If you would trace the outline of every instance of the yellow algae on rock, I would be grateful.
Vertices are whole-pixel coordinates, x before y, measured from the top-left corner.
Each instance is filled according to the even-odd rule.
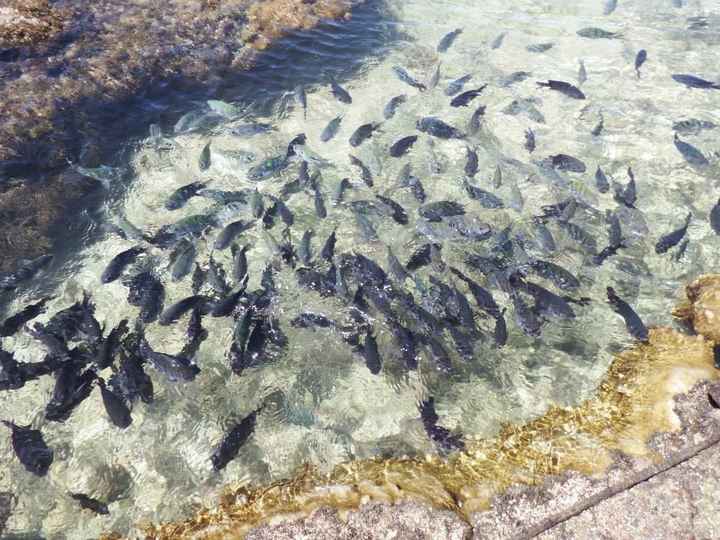
[[[691,322],[696,332],[715,342],[720,344],[720,275],[704,275],[697,279],[686,287],[688,301],[683,303],[674,310],[673,314],[677,317]]]

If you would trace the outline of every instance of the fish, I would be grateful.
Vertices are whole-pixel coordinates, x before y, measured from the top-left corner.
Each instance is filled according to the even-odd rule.
[[[333,79],[330,80],[332,94],[336,99],[342,103],[347,104],[352,104],[352,98],[347,90],[343,88]]]
[[[591,134],[595,137],[599,136],[602,132],[604,128],[604,118],[602,114],[600,114],[600,118],[598,122],[591,132]]]
[[[307,312],[303,312],[290,321],[290,325],[295,328],[307,328],[314,329],[315,327],[324,328],[330,328],[336,326],[335,322],[322,314]]]
[[[304,119],[307,119],[307,97],[305,89],[303,85],[297,85],[294,89],[293,94],[298,104],[302,107],[303,111],[303,115]]]
[[[603,8],[603,15],[609,15],[613,13],[617,7],[618,3],[618,0],[605,0]]]
[[[450,103],[451,107],[462,107],[466,106],[473,100],[480,95],[487,86],[486,84],[473,90],[469,90],[458,95],[453,98]]]
[[[428,203],[418,208],[418,213],[427,220],[433,222],[439,222],[445,217],[461,215],[465,214],[465,209],[461,204],[453,201],[435,201],[437,202]]]
[[[506,322],[504,317],[505,311],[504,309],[495,319],[494,336],[495,343],[497,348],[501,348],[506,345],[508,337],[507,328]]]
[[[683,225],[677,229],[660,237],[655,246],[655,250],[657,254],[663,254],[676,245],[684,238],[692,218],[692,213],[688,213]]]
[[[424,117],[416,122],[416,126],[419,131],[427,133],[438,138],[447,139],[455,138],[460,139],[465,138],[465,135],[456,128],[449,125],[438,118],[434,117]]]
[[[486,106],[482,105],[475,110],[468,123],[468,135],[475,135],[479,131],[481,122],[484,115],[486,111]]]
[[[370,242],[378,240],[377,230],[367,216],[359,212],[354,211],[354,216],[357,224],[360,230],[365,241]]]
[[[478,170],[478,156],[475,150],[468,146],[466,146],[466,162],[464,170],[465,174],[470,177],[474,177]]]
[[[553,47],[555,43],[549,42],[545,43],[541,43],[528,45],[525,49],[529,52],[538,53],[542,53],[547,51]]]
[[[530,262],[530,266],[537,275],[552,282],[556,286],[562,290],[567,291],[572,291],[580,287],[580,281],[568,271],[555,263],[538,259],[536,259]]]
[[[647,52],[645,49],[641,49],[636,55],[634,65],[636,73],[638,80],[641,76],[640,71],[641,66],[647,61]]]
[[[404,283],[406,279],[410,278],[410,275],[399,260],[397,258],[392,251],[389,245],[387,248],[387,259],[388,267],[390,272],[399,283]]]
[[[377,122],[371,123],[364,124],[358,127],[349,138],[349,143],[352,147],[356,147],[360,146],[364,142],[372,136],[374,132],[380,128],[381,124],[382,123]]]
[[[32,280],[42,269],[48,266],[53,259],[53,255],[43,255],[29,261],[25,260],[20,261],[20,267],[12,272],[4,274],[0,274],[0,290],[15,290],[21,283]]]
[[[271,124],[253,122],[251,123],[241,124],[230,129],[230,133],[235,136],[244,137],[252,137],[256,135],[269,133],[275,129]]]
[[[360,351],[365,361],[366,366],[371,374],[375,375],[379,374],[382,368],[382,363],[376,339],[371,330],[367,330],[363,344],[360,347]]]
[[[476,200],[485,208],[490,209],[500,209],[505,207],[504,202],[500,198],[493,194],[469,183],[467,180],[463,179],[463,187],[465,188],[466,192],[471,199]]]
[[[450,82],[446,88],[444,92],[446,96],[450,97],[461,92],[464,85],[472,79],[472,74],[466,74]]]
[[[550,231],[541,220],[533,220],[533,229],[535,233],[535,236],[538,240],[543,250],[550,253],[555,251],[557,246],[553,236]]]
[[[619,203],[624,205],[630,208],[634,208],[637,197],[635,178],[631,168],[629,166],[628,171],[629,182],[624,188],[618,184],[615,187],[614,199]]]
[[[371,172],[369,168],[359,159],[349,153],[349,157],[351,164],[360,169],[361,174],[361,178],[365,184],[369,187],[373,187],[373,177]]]
[[[101,282],[105,284],[112,282],[119,278],[127,267],[128,265],[132,264],[139,255],[145,252],[144,248],[140,246],[134,246],[117,254],[108,264],[101,275]]]
[[[258,218],[262,217],[264,213],[265,209],[263,198],[261,193],[256,189],[251,193],[250,205],[252,212],[253,217]]]
[[[578,86],[582,86],[587,80],[587,73],[585,65],[583,60],[581,59],[579,60],[578,77]]]
[[[499,86],[506,88],[513,85],[524,81],[533,75],[529,72],[523,71],[518,71],[512,73],[505,77],[500,81]]]
[[[158,231],[152,238],[150,242],[162,248],[166,248],[176,244],[182,237],[197,237],[207,230],[216,227],[218,223],[217,217],[212,214],[195,214],[182,219],[175,223],[163,226]]]
[[[276,156],[266,159],[257,165],[250,168],[247,173],[248,180],[255,182],[263,181],[278,174],[283,170],[289,166],[289,159],[285,156]]]
[[[620,33],[610,32],[600,28],[594,27],[587,27],[579,30],[576,33],[578,36],[590,39],[611,39],[620,37],[622,34]]]
[[[437,425],[439,418],[435,410],[434,397],[430,397],[420,402],[418,406],[422,422],[427,435],[440,449],[444,453],[464,449],[465,445],[461,437],[455,434],[443,427]]]
[[[132,422],[132,418],[130,410],[123,397],[115,393],[112,388],[108,388],[104,380],[99,376],[97,380],[101,392],[101,396],[105,410],[112,423],[117,427],[124,429],[130,426]]]
[[[129,279],[125,284],[129,288],[128,303],[140,308],[139,319],[146,324],[156,321],[163,309],[165,294],[164,288],[161,281],[151,272],[141,272]]]
[[[316,214],[319,219],[325,219],[327,216],[327,212],[322,193],[319,187],[318,183],[314,183],[313,187],[314,201],[315,210]]]
[[[514,100],[500,111],[504,114],[515,116],[524,113],[533,121],[539,123],[545,123],[545,117],[535,106],[538,100],[531,98],[527,98],[523,99],[518,99]]]
[[[211,142],[208,142],[203,148],[200,155],[198,162],[199,169],[202,171],[206,171],[211,165]]]
[[[606,221],[608,225],[608,232],[609,242],[610,246],[621,246],[623,242],[623,238],[622,231],[619,218],[616,212],[608,210],[606,213]]]
[[[598,166],[596,170],[595,177],[595,183],[596,187],[600,193],[606,193],[610,190],[610,185],[608,180],[603,170]]]
[[[172,324],[189,311],[196,307],[201,307],[205,312],[209,311],[212,307],[209,297],[202,295],[192,295],[181,300],[173,304],[164,310],[160,315],[159,320],[159,324],[165,326]]]
[[[247,200],[247,191],[243,190],[241,191],[235,191],[219,190],[204,188],[197,193],[198,196],[211,199],[221,204],[236,203],[245,203]]]
[[[340,127],[343,117],[342,115],[338,115],[330,121],[323,130],[320,136],[320,140],[323,142],[327,142],[334,138],[338,131]]]
[[[582,100],[586,99],[585,94],[579,89],[573,85],[563,81],[553,80],[549,80],[546,82],[537,82],[536,84],[540,87],[545,87],[559,92],[568,97],[575,99]]]
[[[253,223],[245,220],[237,220],[226,225],[220,232],[216,238],[213,247],[219,251],[225,250],[236,238],[240,234],[248,230],[252,227]]]
[[[139,342],[138,352],[140,356],[168,378],[169,381],[174,382],[180,380],[187,382],[194,380],[197,375],[200,371],[199,367],[194,364],[188,359],[180,356],[176,356],[158,352],[153,350],[142,335]]]
[[[353,187],[351,182],[349,178],[342,178],[338,183],[333,194],[332,201],[333,199],[333,205],[337,206],[342,203],[344,199],[344,195],[347,189]]]
[[[246,255],[250,245],[244,245],[241,249],[234,243],[231,249],[233,260],[233,264],[232,275],[234,280],[240,284],[247,274],[248,267],[248,263]]]
[[[48,354],[42,362],[17,362],[14,357],[13,354],[0,349],[0,391],[11,390],[22,388],[27,382],[38,379],[40,377],[55,372],[61,365],[61,361],[55,359]]]
[[[90,497],[84,494],[69,492],[70,497],[78,502],[81,508],[89,510],[99,515],[107,515],[110,513],[107,505],[96,499]]]
[[[15,334],[27,323],[46,311],[46,303],[52,299],[48,297],[46,297],[35,303],[27,306],[18,312],[5,319],[0,326],[0,337],[8,337]]]
[[[535,301],[535,311],[541,314],[564,319],[572,319],[576,317],[575,313],[568,302],[560,296],[534,283],[525,281],[521,279],[512,284],[513,286],[532,296]]]
[[[435,69],[432,74],[428,81],[427,87],[430,89],[434,89],[439,82],[441,74],[441,62],[438,62],[435,67]],[[384,112],[387,111],[387,106],[386,109]],[[393,113],[394,116],[394,110]]]
[[[572,156],[565,154],[556,154],[547,158],[552,167],[565,172],[571,172],[582,173],[586,171],[586,166],[584,162]]]
[[[415,250],[409,259],[405,266],[408,271],[412,272],[431,263],[431,253],[432,245],[429,243],[425,243]]]
[[[680,121],[674,123],[672,127],[673,130],[684,134],[696,134],[703,130],[711,130],[719,127],[715,123],[710,121],[697,119],[689,119]]]
[[[453,267],[450,267],[450,271],[467,285],[478,307],[489,315],[495,318],[500,317],[501,313],[498,305],[494,299],[491,293],[457,269]]]
[[[174,191],[166,201],[164,205],[165,209],[170,210],[177,210],[181,208],[186,204],[188,200],[197,195],[199,191],[203,190],[208,183],[197,181],[182,186]]]
[[[702,153],[702,152],[692,145],[679,139],[677,131],[674,136],[674,143],[676,148],[690,165],[698,167],[703,167],[709,165],[709,161]]]
[[[294,215],[285,203],[280,199],[271,195],[267,196],[273,201],[273,205],[280,216],[284,224],[289,227],[294,224]]]
[[[720,236],[720,199],[712,208],[710,212],[709,219],[711,227],[716,234]]]
[[[496,166],[493,177],[493,186],[495,189],[499,189],[501,187],[502,183],[502,170],[500,166],[501,165],[496,165]]]
[[[672,74],[672,79],[688,88],[709,89],[720,89],[720,84],[706,80],[691,74]]]
[[[376,199],[386,207],[390,210],[390,214],[395,222],[401,225],[407,225],[409,221],[408,215],[404,208],[398,203],[391,198],[376,194]]]
[[[525,137],[524,148],[530,153],[534,152],[536,145],[536,140],[534,131],[530,128],[525,129]]]
[[[490,44],[490,49],[495,50],[501,47],[505,37],[508,34],[505,32],[503,32],[494,38]]]
[[[51,400],[47,404],[45,408],[45,418],[49,421],[63,422],[71,415],[72,411],[90,395],[95,380],[97,376],[93,369],[88,369],[80,373],[80,368],[71,361],[66,361],[55,374],[56,380]]]
[[[402,138],[398,140],[390,146],[389,151],[390,156],[397,158],[401,157],[407,153],[417,140],[417,135],[410,135]]]
[[[394,117],[396,113],[399,106],[403,104],[407,101],[407,95],[401,94],[390,99],[384,108],[383,113],[384,119],[388,120]]]
[[[613,287],[607,286],[607,293],[608,301],[612,309],[624,319],[628,331],[632,337],[642,342],[648,342],[649,337],[647,328],[637,313],[633,310],[631,306],[617,295]]]
[[[121,349],[121,359],[119,369],[109,378],[108,385],[119,395],[120,395],[130,403],[134,402],[139,398],[145,403],[152,403],[154,398],[154,391],[152,381],[143,368],[143,360],[134,353],[136,346],[133,346],[133,352],[129,353],[127,348]]]
[[[246,274],[238,287],[225,298],[217,302],[210,313],[211,317],[226,317],[231,315],[246,292],[249,276]],[[198,315],[201,311],[197,311]]]
[[[457,37],[464,31],[460,28],[458,28],[444,35],[439,42],[436,48],[438,53],[443,53],[447,51],[452,45],[455,41]]]
[[[171,271],[171,277],[172,281],[177,281],[181,280],[188,275],[191,271],[197,255],[197,249],[194,243],[188,241],[178,253],[172,264]]]
[[[298,156],[297,152],[298,148],[304,146],[307,142],[307,137],[305,133],[301,133],[297,135],[288,143],[285,156],[285,160],[289,161],[293,158]]]
[[[310,265],[312,256],[311,247],[311,241],[314,231],[308,228],[303,234],[298,251],[298,255],[301,261],[305,266]]]
[[[115,359],[116,353],[120,350],[122,337],[128,332],[128,319],[122,319],[109,333],[102,343],[96,362],[99,369],[104,369],[113,365]]]
[[[11,430],[11,439],[14,452],[20,462],[28,472],[40,477],[45,476],[53,462],[54,458],[54,453],[52,449],[47,446],[41,432],[30,428],[30,426],[21,426],[7,420],[0,420],[6,426]]]
[[[216,448],[210,458],[214,469],[219,471],[225,468],[229,462],[235,459],[240,449],[250,438],[254,432],[257,421],[258,409],[249,414],[231,428],[223,437],[220,443]]]
[[[405,69],[399,66],[393,66],[392,70],[398,79],[403,82],[421,91],[424,91],[428,88],[423,84],[414,79]]]
[[[685,238],[679,246],[674,255],[673,256],[674,260],[678,262],[681,260],[686,252],[687,248],[689,244],[689,239]]]

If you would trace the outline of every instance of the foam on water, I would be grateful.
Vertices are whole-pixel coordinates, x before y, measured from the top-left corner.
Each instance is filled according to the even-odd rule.
[[[131,159],[132,186],[104,219],[120,212],[143,231],[152,232],[183,217],[208,211],[215,203],[196,196],[183,209],[170,212],[163,207],[171,191],[196,179],[211,180],[211,189],[257,189],[276,196],[284,184],[297,176],[297,163],[277,177],[256,184],[246,180],[247,164],[221,158],[233,151],[245,150],[260,159],[285,153],[287,143],[299,133],[307,133],[309,147],[333,164],[323,168],[320,182],[329,216],[317,219],[311,192],[297,193],[286,202],[296,216],[291,232],[296,248],[305,229],[313,228],[315,256],[332,230],[337,230],[336,254],[353,250],[377,261],[386,269],[386,245],[403,263],[425,239],[413,194],[398,185],[399,170],[408,162],[425,187],[428,201],[461,201],[469,214],[499,231],[509,223],[524,231],[541,207],[576,194],[602,212],[618,207],[611,194],[599,194],[594,187],[594,169],[600,165],[612,180],[627,183],[626,168],[631,165],[638,182],[638,210],[623,210],[622,226],[630,247],[596,268],[582,248],[553,223],[549,225],[560,247],[551,258],[579,277],[582,285],[577,295],[593,299],[589,306],[575,306],[576,320],[547,322],[539,340],[525,336],[515,323],[509,298],[496,288],[491,289],[506,314],[511,339],[501,350],[492,346],[492,319],[476,318],[490,339],[477,345],[473,362],[458,357],[449,338],[444,341],[454,363],[451,374],[442,373],[425,357],[416,372],[404,369],[394,339],[379,316],[373,322],[384,364],[381,374],[374,376],[334,329],[293,329],[288,322],[302,311],[320,312],[337,321],[345,320],[346,304],[299,288],[293,270],[281,264],[275,277],[279,294],[272,307],[290,344],[275,360],[234,375],[225,356],[232,340],[232,318],[204,318],[209,335],[195,358],[202,371],[192,383],[172,383],[148,366],[157,393],[153,405],[135,404],[132,426],[122,432],[108,422],[97,390],[63,423],[45,422],[42,413],[55,381],[49,376],[0,395],[1,417],[39,426],[57,456],[47,478],[32,478],[13,457],[9,437],[0,437],[0,490],[17,494],[17,505],[8,530],[83,539],[109,529],[124,532],[143,519],[158,521],[179,517],[194,503],[211,501],[223,483],[261,483],[288,476],[307,460],[325,468],[353,458],[436,452],[421,423],[416,402],[432,394],[442,425],[467,435],[489,436],[504,422],[523,422],[542,414],[550,404],[573,405],[590,396],[616,351],[629,341],[622,320],[608,308],[604,291],[609,284],[636,308],[648,325],[667,324],[680,285],[720,264],[720,241],[706,219],[716,201],[717,153],[712,130],[682,137],[703,151],[712,164],[702,171],[691,168],[673,146],[672,123],[690,117],[719,122],[720,92],[687,89],[671,80],[672,73],[694,73],[713,80],[718,35],[707,29],[688,31],[688,17],[704,15],[704,4],[695,1],[680,10],[669,0],[624,4],[604,17],[602,1],[564,2],[436,2],[412,0],[395,7],[397,29],[405,39],[341,83],[353,96],[352,106],[335,101],[327,84],[308,87],[308,120],[288,97],[269,115],[253,119],[273,124],[275,130],[246,139],[229,134],[230,120],[208,132],[168,135],[161,151],[149,140]],[[96,317],[106,329],[137,315],[120,280],[103,286],[98,279],[111,257],[134,244],[111,234],[83,248],[69,263],[42,322],[89,290],[97,306]],[[391,196],[409,211],[410,225],[372,216],[380,240],[365,241],[348,207],[330,202],[336,184],[346,176],[354,183],[345,200],[374,199],[375,193]],[[466,141],[433,139],[423,133],[405,158],[389,158],[387,148],[401,137],[416,133],[415,121],[432,114],[463,130],[478,104],[488,107],[479,133]],[[259,414],[255,434],[221,473],[213,471],[209,456],[227,428],[263,403],[272,404]],[[515,185],[525,201],[522,210],[487,210],[468,198],[462,186],[467,143],[478,149],[480,170],[473,183],[509,201]],[[260,223],[239,239],[249,246],[250,291],[258,287],[261,273],[275,257]],[[466,253],[486,253],[493,241],[478,243],[441,234],[443,260],[483,283],[483,277],[462,265]],[[689,210],[693,215],[687,252],[679,262],[652,249],[659,236],[679,226]],[[360,124],[381,120],[386,101],[400,93],[410,96],[391,120],[359,149],[349,148],[348,137]],[[533,163],[558,152],[577,156],[589,166],[586,174],[565,173],[554,183]],[[175,354],[183,347],[187,317],[172,326],[149,325],[146,336],[155,349]],[[465,72],[474,75],[465,90],[487,83],[489,88],[467,108],[450,108],[443,88]],[[154,248],[147,258],[164,279],[167,305],[191,294],[189,277],[174,283],[165,269],[168,252]],[[583,59],[588,77],[582,88],[588,99],[579,102],[535,85],[536,81],[559,79],[577,84],[578,60]],[[442,61],[439,87],[423,94],[396,79],[390,67],[399,65],[424,82]],[[110,503],[110,517],[79,514],[67,491],[88,493]],[[2,344],[22,360],[39,360],[44,350],[22,331]],[[514,100],[533,97],[546,122],[501,112]],[[575,222],[590,230],[603,248],[607,238],[603,220],[579,210]],[[348,152],[362,159],[374,172],[375,188],[366,188],[348,160]],[[583,40],[575,31],[591,25],[622,33],[622,39]],[[467,291],[451,274],[428,266],[415,273],[426,287],[430,274]],[[438,55],[434,48],[443,35],[458,26],[464,29],[448,52]],[[321,130],[338,114],[344,115],[338,135],[326,144],[320,141]],[[212,141],[213,161],[208,171],[198,171],[198,158],[207,141]],[[198,262],[207,262],[216,232],[198,243]],[[505,88],[499,83],[512,72],[532,71],[529,79]],[[633,60],[641,47],[649,51],[640,80],[635,76]],[[523,147],[525,129],[533,128],[538,146],[531,156]],[[212,254],[228,271],[232,264],[230,249]],[[528,44],[554,42],[544,54],[527,52]],[[494,190],[491,178],[497,166],[502,169],[503,185]],[[601,136],[590,135],[601,114],[605,124]],[[403,285],[420,301],[419,288],[409,280]],[[31,298],[18,297],[10,311],[23,307]],[[507,33],[499,48],[489,46],[502,31]],[[269,233],[278,241],[283,225],[279,222]]]

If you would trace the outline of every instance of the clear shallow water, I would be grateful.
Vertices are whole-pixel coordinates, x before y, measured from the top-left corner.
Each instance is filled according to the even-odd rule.
[[[279,175],[259,183],[247,181],[247,169],[266,157],[284,154],[289,140],[304,131],[308,147],[333,165],[322,168],[320,183],[328,216],[317,218],[312,192],[306,189],[285,200],[296,219],[289,231],[296,249],[305,230],[312,227],[314,260],[328,235],[336,229],[338,255],[353,250],[374,260],[387,270],[386,245],[404,264],[417,247],[430,240],[441,244],[444,265],[457,267],[490,290],[505,313],[510,338],[503,348],[494,346],[492,318],[483,317],[468,294],[479,332],[472,361],[459,356],[449,335],[435,335],[450,355],[452,369],[443,371],[420,345],[417,370],[407,369],[383,314],[371,307],[369,314],[384,365],[375,376],[335,329],[296,329],[288,323],[302,311],[321,313],[345,325],[349,314],[348,301],[299,289],[295,271],[279,261],[260,221],[237,240],[249,249],[249,290],[257,289],[266,264],[274,263],[277,292],[270,309],[287,338],[288,346],[237,376],[225,356],[232,341],[233,318],[203,318],[209,336],[193,359],[202,370],[192,383],[172,383],[148,365],[155,389],[154,403],[133,405],[133,424],[123,432],[109,423],[96,389],[64,423],[47,422],[42,415],[55,381],[49,376],[0,395],[3,416],[41,429],[56,456],[47,478],[32,477],[14,458],[9,437],[0,437],[0,489],[18,495],[9,531],[81,539],[112,529],[125,533],[137,521],[177,519],[198,502],[210,503],[225,482],[260,483],[288,476],[306,460],[326,468],[348,459],[439,451],[422,425],[417,402],[432,395],[441,425],[464,435],[491,436],[503,422],[522,422],[542,414],[551,403],[574,404],[591,395],[615,352],[631,341],[622,322],[604,302],[608,284],[636,308],[648,325],[671,324],[669,312],[683,283],[717,267],[719,241],[708,224],[708,213],[717,200],[716,129],[680,136],[703,151],[711,165],[700,169],[689,166],[673,144],[673,123],[690,117],[718,123],[719,91],[686,89],[669,78],[673,73],[692,73],[713,81],[718,22],[712,4],[694,3],[678,8],[671,2],[620,3],[613,13],[604,17],[602,2],[559,3],[489,2],[479,9],[472,3],[403,2],[378,18],[329,27],[294,38],[265,57],[242,92],[219,91],[217,98],[232,102],[251,115],[240,120],[210,119],[211,128],[175,134],[172,121],[162,124],[163,142],[148,140],[134,146],[123,181],[111,181],[109,202],[102,213],[78,217],[69,236],[79,238],[49,275],[14,298],[7,312],[14,312],[44,292],[55,295],[41,321],[80,298],[83,289],[92,293],[98,321],[108,329],[137,314],[121,281],[101,286],[99,276],[113,255],[136,244],[106,231],[120,214],[149,234],[184,217],[212,210],[213,202],[197,196],[178,211],[163,207],[171,191],[196,179],[211,181],[212,189],[257,189],[264,195],[279,195],[283,186],[299,175],[296,161]],[[517,325],[511,299],[497,285],[463,263],[467,254],[490,255],[496,239],[474,242],[419,219],[415,197],[396,180],[406,162],[423,184],[429,201],[460,201],[468,217],[489,224],[495,234],[511,223],[515,234],[532,234],[531,217],[542,214],[541,207],[574,196],[599,212],[578,210],[572,221],[592,234],[601,250],[608,241],[603,212],[617,209],[628,246],[598,268],[588,251],[567,235],[555,219],[547,222],[559,248],[548,254],[528,243],[527,256],[557,262],[578,277],[582,286],[571,296],[591,298],[589,306],[574,306],[574,320],[549,319],[538,338],[525,335]],[[227,428],[263,404],[254,434],[222,472],[214,472],[209,457]],[[379,239],[367,241],[346,202],[374,199],[374,193],[391,197],[407,210],[410,223],[401,226],[386,215],[368,214]],[[487,107],[479,133],[463,141],[432,138],[415,130],[416,119],[433,114],[465,132],[471,113],[481,104]],[[487,209],[469,198],[462,186],[467,144],[477,149],[480,169],[472,183],[504,199],[508,209]],[[631,165],[637,181],[637,210],[626,209],[594,187],[595,167],[624,185]],[[432,275],[467,295],[467,288],[436,261],[400,285],[421,305]],[[166,269],[169,251],[153,247],[143,263],[155,268],[165,287],[167,305],[191,294],[190,276],[173,283]],[[155,349],[176,354],[184,346],[187,316],[173,326],[147,325],[146,336]],[[359,124],[381,120],[386,101],[402,93],[409,98],[372,138],[356,149],[347,140]],[[656,239],[680,225],[688,211],[693,213],[686,254],[675,262],[675,248],[662,256],[654,253]],[[451,108],[444,90],[449,82],[469,72],[473,77],[466,89],[489,85],[469,107]],[[585,100],[574,100],[535,85],[536,81],[559,79],[578,85],[578,60],[586,65]],[[587,165],[586,173],[552,173],[537,166],[543,158],[560,153],[576,156]],[[34,361],[44,354],[40,345],[23,332],[2,342],[19,360]],[[87,493],[110,503],[110,517],[79,514],[67,491]],[[391,72],[397,64],[425,83],[440,60],[441,77],[437,88],[422,93],[402,83]],[[274,131],[249,138],[232,136],[230,128],[250,120],[272,124]],[[503,113],[514,100],[530,99],[545,121]],[[402,158],[388,157],[388,147],[402,136],[420,135],[412,150]],[[366,187],[346,157],[350,151],[373,170],[374,188]],[[326,82],[331,72],[352,95],[352,105],[335,101]],[[586,26],[622,33],[619,39],[584,39],[575,33]],[[437,55],[435,48],[442,36],[458,26],[465,30],[447,52]],[[218,228],[197,242],[198,262],[206,265]],[[335,138],[324,144],[319,136],[328,121],[341,113],[344,119]],[[302,82],[308,94],[307,120],[288,92]],[[341,206],[331,204],[335,186],[346,176],[353,184]],[[634,75],[634,57],[641,47],[649,51],[640,80]],[[212,164],[205,172],[197,168],[201,150],[211,140]],[[527,80],[506,87],[502,82],[515,70],[533,73]],[[530,155],[523,146],[525,129],[534,130],[538,147]],[[252,163],[238,163],[227,156],[240,149],[256,156]],[[228,271],[232,268],[230,249],[212,254]],[[315,69],[309,77],[293,59],[298,52]],[[552,283],[529,273],[527,279],[562,294]],[[268,234],[281,241],[284,226],[279,218]],[[545,53],[527,51],[528,45],[554,43]],[[590,134],[602,115],[605,127],[598,137]],[[500,188],[492,184],[497,166],[503,173]],[[250,218],[250,209],[239,208],[235,218]],[[491,46],[501,32],[507,34],[498,48]],[[189,112],[208,113],[199,102]],[[348,279],[351,294],[359,283]]]

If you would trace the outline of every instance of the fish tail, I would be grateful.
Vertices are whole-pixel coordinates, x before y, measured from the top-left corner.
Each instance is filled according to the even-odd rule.
[[[536,83],[538,87],[549,87],[551,86],[549,82],[542,82],[538,81]]]

